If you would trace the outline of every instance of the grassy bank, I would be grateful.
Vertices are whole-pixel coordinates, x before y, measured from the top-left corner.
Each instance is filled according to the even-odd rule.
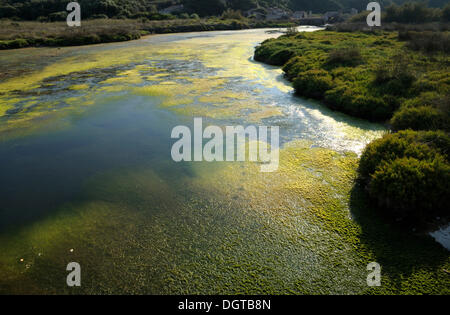
[[[118,20],[108,19],[89,20],[83,21],[81,27],[68,27],[65,22],[50,22],[46,23],[26,21],[20,22],[6,20],[0,21],[0,49],[10,49],[41,46],[73,46],[132,40],[140,38],[142,35],[185,32],[211,31],[218,30],[234,30],[254,28],[275,27],[286,27],[292,25],[290,22],[284,22],[256,21],[247,19],[239,20],[212,18],[207,19],[187,19],[165,20],[159,21],[122,19]]]
[[[267,40],[255,50],[255,59],[269,64],[282,66],[287,78],[292,81],[297,95],[320,100],[333,109],[358,117],[374,121],[387,122],[394,132],[370,144],[362,155],[359,171],[359,178],[366,188],[369,197],[383,215],[397,222],[404,222],[419,228],[425,228],[444,218],[448,219],[450,214],[446,206],[450,201],[450,165],[449,161],[450,139],[448,132],[450,128],[450,33],[443,31],[419,31],[410,27],[397,31],[364,31],[346,32],[343,28],[338,31],[325,31],[310,33],[291,33],[276,39]]]
[[[325,31],[310,33],[295,33],[266,41],[255,51],[255,59],[269,64],[282,66],[287,77],[293,82],[298,94],[304,96],[322,100],[330,107],[351,115],[375,121],[384,121],[390,119],[403,103],[417,101],[432,92],[434,99],[448,95],[450,84],[447,79],[449,75],[448,65],[450,61],[447,51],[450,43],[449,33],[443,32],[416,33],[409,31],[400,33],[394,32],[367,33],[361,32],[337,32]]]

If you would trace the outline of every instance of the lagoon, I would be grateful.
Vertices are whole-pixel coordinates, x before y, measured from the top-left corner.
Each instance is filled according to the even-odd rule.
[[[246,30],[149,36],[137,41],[81,47],[35,48],[0,52],[0,66],[8,70],[0,80],[0,293],[163,294],[333,294],[404,292],[443,292],[448,279],[434,271],[448,264],[448,254],[430,238],[393,232],[374,216],[361,201],[354,183],[359,155],[367,143],[383,135],[385,127],[334,112],[316,102],[296,97],[290,84],[283,78],[281,69],[252,61],[254,47],[265,39],[281,35],[267,30]],[[261,173],[258,164],[246,162],[174,162],[171,157],[171,130],[178,125],[192,126],[194,117],[202,117],[205,125],[225,126],[252,125],[280,126],[280,166],[275,173]],[[386,271],[382,288],[368,288],[366,265],[377,260]],[[69,262],[79,262],[83,275],[81,288],[66,287],[66,267]],[[434,285],[422,287],[413,285],[418,279]],[[428,257],[418,265],[416,257]],[[304,27],[303,31],[314,31],[318,28]]]

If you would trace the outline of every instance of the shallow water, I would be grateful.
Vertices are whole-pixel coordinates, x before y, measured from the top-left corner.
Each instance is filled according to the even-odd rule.
[[[353,219],[350,198],[358,157],[365,145],[383,134],[384,127],[331,111],[317,103],[294,96],[290,84],[284,80],[280,69],[255,62],[251,59],[255,45],[266,39],[280,35],[260,30],[248,30],[151,36],[137,41],[113,44],[55,49],[42,48],[0,52],[0,65],[8,70],[0,82],[0,292],[43,293],[355,293],[367,292],[366,266],[376,255],[371,248],[359,248],[361,228]],[[192,124],[194,117],[203,117],[205,125],[272,125],[280,127],[281,142],[280,169],[275,173],[261,174],[257,163],[174,163],[170,156],[172,127]],[[80,262],[83,272],[83,286],[72,290],[65,285],[65,266],[72,261]]]
[[[450,251],[450,225],[448,225],[443,227],[438,230],[431,232],[430,235],[445,248]]]

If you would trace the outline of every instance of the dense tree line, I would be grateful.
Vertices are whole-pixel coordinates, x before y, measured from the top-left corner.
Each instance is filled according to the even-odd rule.
[[[123,17],[130,18],[143,16],[156,13],[159,7],[168,6],[175,4],[179,1],[155,1],[133,0],[80,0],[76,1],[82,6],[82,15],[85,19],[97,16],[118,17]],[[27,20],[35,20],[41,17],[50,17],[54,15],[66,13],[66,6],[71,1],[67,0],[0,0],[0,17],[7,18],[15,17]]]
[[[113,18],[133,18],[146,17],[152,19],[160,19],[165,17],[158,14],[158,10],[164,8],[181,3],[185,5],[187,13],[191,14],[195,13],[201,16],[210,16],[222,14],[225,10],[230,9],[244,11],[254,8],[261,8],[278,7],[293,10],[301,10],[312,11],[316,13],[353,7],[359,10],[363,10],[368,3],[358,0],[318,0],[314,1],[304,0],[78,0],[82,7],[82,16],[85,18],[106,17]],[[63,19],[66,14],[66,6],[69,0],[0,0],[0,18],[13,18],[29,20],[45,19],[54,20]],[[441,7],[449,1],[443,0],[430,0],[427,2],[430,6]],[[405,0],[379,0],[384,8],[393,3],[403,4]]]

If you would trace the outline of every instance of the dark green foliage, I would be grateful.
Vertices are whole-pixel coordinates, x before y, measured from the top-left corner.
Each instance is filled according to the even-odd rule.
[[[450,130],[450,96],[448,95],[444,96],[435,92],[424,92],[417,97],[404,102],[400,110],[396,112],[391,120],[391,123],[393,130],[411,129],[416,130]]]
[[[386,94],[402,96],[410,93],[409,90],[416,79],[411,69],[410,60],[403,54],[398,54],[386,62],[379,65],[375,72],[374,84],[378,89]]]
[[[296,56],[296,51],[294,47],[288,43],[286,45],[280,44],[275,40],[268,39],[261,45],[256,48],[254,58],[257,62],[258,61],[264,62],[268,64],[281,66],[288,62],[292,57]],[[275,44],[272,46],[271,44]]]
[[[313,98],[320,99],[324,97],[326,91],[330,90],[333,86],[333,81],[331,75],[327,71],[323,70],[310,70],[305,72],[298,75],[294,81],[294,87],[297,92],[302,95]]]
[[[421,2],[406,2],[402,6],[392,5],[386,8],[385,13],[384,21],[388,22],[407,23],[422,23],[435,21],[439,21],[441,18],[441,10],[436,9],[432,8],[428,8],[425,3]]]
[[[450,193],[449,185],[450,181],[450,165],[444,161],[441,156],[437,156],[432,160],[418,160],[414,158],[403,158],[397,159],[389,163],[382,163],[372,176],[369,186],[369,195],[377,204],[379,208],[387,215],[397,220],[399,219],[406,220],[411,223],[420,224],[427,220],[431,220],[438,216],[448,217],[448,205]]]
[[[450,3],[448,4],[443,8],[442,13],[442,17],[441,17],[443,22],[450,22]]]
[[[405,38],[409,37],[407,47],[413,50],[422,51],[427,53],[440,52],[450,52],[450,35],[445,33],[439,32],[407,32],[411,34],[405,35],[399,35],[399,37]]]
[[[291,0],[291,7],[295,10],[311,10],[315,12],[321,12],[338,10],[343,6],[337,2],[338,1],[328,0],[311,1],[309,0]]]
[[[337,67],[341,66],[346,67],[351,67],[356,66],[362,63],[363,61],[359,48],[343,48],[341,49],[337,49],[330,52],[327,60],[325,64],[328,67]]]
[[[237,10],[246,11],[257,7],[258,6],[258,2],[255,0],[229,0],[228,3],[228,5],[232,8],[230,9]]]
[[[188,12],[192,13],[196,13],[202,16],[206,16],[219,15],[223,13],[226,8],[224,1],[218,0],[184,0],[183,3],[188,11]]]
[[[8,49],[21,48],[29,46],[29,42],[27,40],[23,39],[15,39],[17,40],[4,41],[0,41],[0,49]]]
[[[448,206],[450,193],[449,189],[450,171],[449,157],[450,149],[450,138],[445,132],[424,132],[402,131],[395,134],[389,134],[373,142],[367,146],[360,160],[359,173],[360,177],[368,187],[368,192],[370,197],[386,215],[396,218],[404,219],[416,223],[431,219],[436,215],[449,217]]]
[[[324,100],[327,105],[331,108],[348,114],[357,117],[359,117],[373,121],[383,121],[391,117],[397,106],[395,103],[391,103],[384,98],[376,97],[365,94],[363,91],[353,90],[349,85],[341,84],[326,92]]]
[[[325,32],[315,32],[313,33],[300,33],[268,40],[262,43],[255,51],[255,60],[275,65],[284,64],[283,69],[288,79],[293,81],[297,94],[323,100],[328,107],[354,116],[376,121],[384,121],[389,120],[402,103],[412,100],[428,91],[435,91],[439,103],[441,116],[448,117],[449,108],[447,96],[450,86],[450,81],[445,63],[448,58],[444,55],[441,60],[434,57],[427,57],[403,48],[404,42],[399,40],[395,33],[368,34],[359,32],[349,33]],[[448,118],[438,121],[432,118],[434,112],[424,116],[424,121],[434,122],[430,129],[447,129]],[[401,120],[397,115],[396,126],[404,128],[422,129],[410,119]],[[405,32],[402,36],[410,36],[412,32]],[[418,105],[432,105],[422,103]],[[324,71],[313,72],[320,69]]]
[[[421,160],[430,160],[434,158],[436,154],[442,155],[448,160],[450,152],[450,139],[448,135],[441,131],[422,131],[418,132],[406,130],[395,133],[386,135],[382,138],[374,141],[367,146],[362,154],[358,171],[362,179],[369,181],[370,177],[383,162],[389,162],[398,158],[409,157]]]
[[[279,66],[283,65],[290,59],[295,56],[295,51],[292,49],[287,48],[285,49],[279,50],[275,52],[270,56],[270,60],[271,60],[270,64],[275,65],[279,65]]]
[[[313,33],[301,33],[290,36],[284,36],[266,41],[255,50],[255,59],[271,64],[278,65],[289,59],[284,65],[283,69],[288,79],[293,81],[297,94],[325,101],[326,105],[333,109],[358,117],[364,118],[374,121],[384,121],[390,119],[395,110],[400,106],[401,99],[405,94],[412,95],[411,90],[416,79],[408,64],[409,59],[403,55],[386,58],[385,54],[378,51],[379,55],[372,54],[373,46],[379,46],[391,49],[395,42],[385,36],[371,35],[360,33],[343,34],[334,32],[317,32]],[[372,75],[378,67],[377,75]],[[418,92],[419,86],[414,87]]]
[[[445,129],[448,127],[442,113],[434,107],[430,106],[420,106],[418,107],[404,107],[395,113],[391,121],[392,126],[393,130],[401,130],[405,129],[420,130],[434,130]]]
[[[48,19],[49,22],[62,21],[66,21],[68,13],[66,12],[68,11],[60,11],[62,12],[57,12],[49,14]]]
[[[311,10],[315,13],[320,13],[353,7],[361,11],[366,9],[367,3],[356,0],[319,0],[313,1],[303,0],[185,0],[78,0],[82,8],[82,18],[91,18],[97,15],[105,15],[111,18],[139,18],[146,17],[150,19],[160,9],[182,3],[184,4],[189,14],[195,13],[204,16],[220,15],[228,8],[243,11],[258,7],[263,10],[272,7],[294,10]],[[30,20],[43,20],[48,21],[50,14],[65,11],[68,0],[0,0],[0,18],[15,18]],[[421,23],[431,20],[448,20],[448,10],[441,12],[440,10],[427,8],[422,5],[409,3],[400,7],[394,6],[388,9],[387,19],[407,23],[417,21]],[[400,3],[404,0],[379,0],[383,8],[394,2]],[[431,0],[430,5],[441,8],[446,2],[442,0]]]
[[[306,58],[300,56],[296,56],[292,58],[284,65],[283,70],[284,71],[286,76],[289,80],[293,80],[298,74],[310,69],[310,67],[308,67],[308,64]]]
[[[231,9],[228,9],[222,13],[221,18],[222,19],[226,20],[229,19],[239,20],[243,20],[245,19],[241,12],[242,11],[239,11]]]

